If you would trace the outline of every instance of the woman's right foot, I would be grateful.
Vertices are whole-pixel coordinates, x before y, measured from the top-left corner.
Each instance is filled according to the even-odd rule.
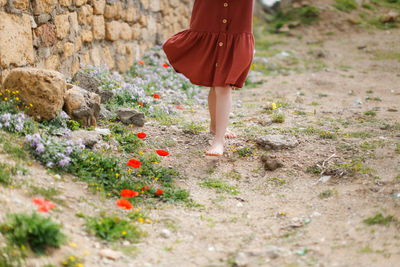
[[[226,130],[226,132],[224,136],[224,138],[233,139],[233,138],[237,138],[237,135],[234,133],[228,130]],[[210,127],[210,133],[214,135],[215,135],[215,130],[212,130]]]
[[[211,147],[207,152],[206,150],[206,155],[211,156],[215,156],[219,157],[223,155],[224,147],[223,143],[215,142],[214,142]]]

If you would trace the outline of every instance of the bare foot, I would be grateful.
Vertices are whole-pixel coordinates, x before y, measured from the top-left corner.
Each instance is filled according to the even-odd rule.
[[[234,133],[228,130],[227,130],[224,136],[226,138],[230,139],[237,138],[237,135]],[[212,134],[215,134],[215,131],[214,130],[210,130],[211,135]]]
[[[206,155],[211,156],[216,156],[218,157],[223,155],[224,147],[223,148],[223,143],[213,143],[213,144],[210,149],[206,152]]]

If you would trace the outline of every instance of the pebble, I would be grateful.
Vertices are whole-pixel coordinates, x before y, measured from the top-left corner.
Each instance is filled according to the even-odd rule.
[[[112,260],[117,260],[123,257],[123,253],[118,251],[116,251],[109,249],[103,249],[99,251],[99,255],[105,258]]]
[[[171,231],[167,229],[162,229],[160,235],[162,236],[160,237],[166,238],[170,238],[171,236]]]

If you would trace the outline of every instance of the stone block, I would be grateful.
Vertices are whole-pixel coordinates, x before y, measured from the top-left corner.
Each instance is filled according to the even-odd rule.
[[[81,6],[85,4],[86,4],[87,0],[74,0],[75,5],[77,6]]]
[[[52,55],[46,59],[44,65],[46,69],[55,70],[57,70],[60,64],[60,60],[58,55]]]
[[[68,18],[68,14],[64,14],[62,15],[57,15],[55,18],[55,22],[56,34],[57,38],[62,39],[63,39],[66,37],[70,30],[70,26]]]
[[[29,9],[29,0],[14,0],[13,3],[15,8],[26,11],[27,10]]]
[[[110,70],[114,68],[114,60],[112,56],[112,54],[109,47],[104,47],[102,50],[102,55],[105,62],[107,66]]]
[[[92,25],[93,36],[95,40],[101,40],[105,38],[105,24],[104,17],[100,15],[95,15],[97,16],[93,16],[93,20]]]
[[[52,13],[52,12],[55,8],[57,1],[58,0],[34,0],[33,3],[33,10],[35,15],[43,14],[48,13],[46,14]]]
[[[72,56],[74,52],[74,44],[70,42],[68,42],[64,44],[64,57],[66,58]]]
[[[121,23],[117,21],[106,22],[106,39],[111,41],[115,41],[119,39],[121,30]]]
[[[122,23],[120,26],[120,31],[119,38],[123,40],[131,40],[132,38],[132,31],[130,25],[126,23]]]
[[[92,31],[88,30],[82,30],[81,34],[82,40],[83,42],[88,43],[92,42],[93,40],[93,35]]]
[[[60,5],[66,7],[68,7],[72,5],[72,0],[59,0]]]
[[[94,14],[99,15],[103,15],[105,11],[106,1],[104,0],[92,0],[92,2]]]
[[[45,23],[47,24],[44,24],[35,29],[35,33],[37,37],[44,46],[51,46],[55,44],[56,37],[55,32],[54,25],[50,23]]]
[[[7,69],[9,65],[18,66],[22,66],[34,63],[34,55],[30,16],[26,14],[22,14],[22,16],[4,13],[0,11],[0,66]]]
[[[93,13],[93,9],[92,7],[88,5],[83,5],[85,6],[80,7],[78,13],[78,20],[80,24],[84,25],[88,25],[92,24]]]

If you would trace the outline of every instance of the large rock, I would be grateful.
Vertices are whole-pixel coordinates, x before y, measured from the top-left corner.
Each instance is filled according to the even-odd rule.
[[[138,126],[143,126],[145,121],[145,117],[144,113],[136,111],[136,110],[128,108],[118,108],[116,112],[117,115],[122,123],[130,125],[130,124]]]
[[[27,110],[28,115],[32,116],[36,121],[49,120],[55,118],[57,111],[62,109],[64,102],[64,95],[66,91],[66,82],[64,76],[60,73],[55,71],[32,68],[17,68],[12,70],[5,80],[2,89],[3,92],[6,88],[12,91],[19,91],[19,98],[28,106],[33,105]]]
[[[84,127],[91,126],[97,126],[97,121],[99,117],[100,111],[100,97],[96,93],[90,92],[77,86],[72,85],[68,85],[68,90],[65,95],[64,101],[65,101],[64,109],[69,116],[74,120],[81,121]]]
[[[257,140],[257,144],[263,147],[267,150],[272,150],[270,149],[276,150],[288,148],[292,148],[298,145],[299,143],[296,138],[292,136],[288,136],[277,134],[275,135],[266,135],[258,138]]]
[[[78,83],[80,87],[97,94],[101,97],[101,103],[103,103],[108,100],[112,98],[115,94],[113,92],[109,90],[105,90],[100,88],[100,82],[97,78],[90,75],[90,74],[83,70],[78,70],[80,71],[77,71],[72,80],[74,83]]]
[[[21,16],[10,14],[0,11],[0,67],[7,68],[11,65],[16,66],[22,66],[34,63],[34,53],[32,36],[31,25],[31,20],[29,15],[25,14]]]

